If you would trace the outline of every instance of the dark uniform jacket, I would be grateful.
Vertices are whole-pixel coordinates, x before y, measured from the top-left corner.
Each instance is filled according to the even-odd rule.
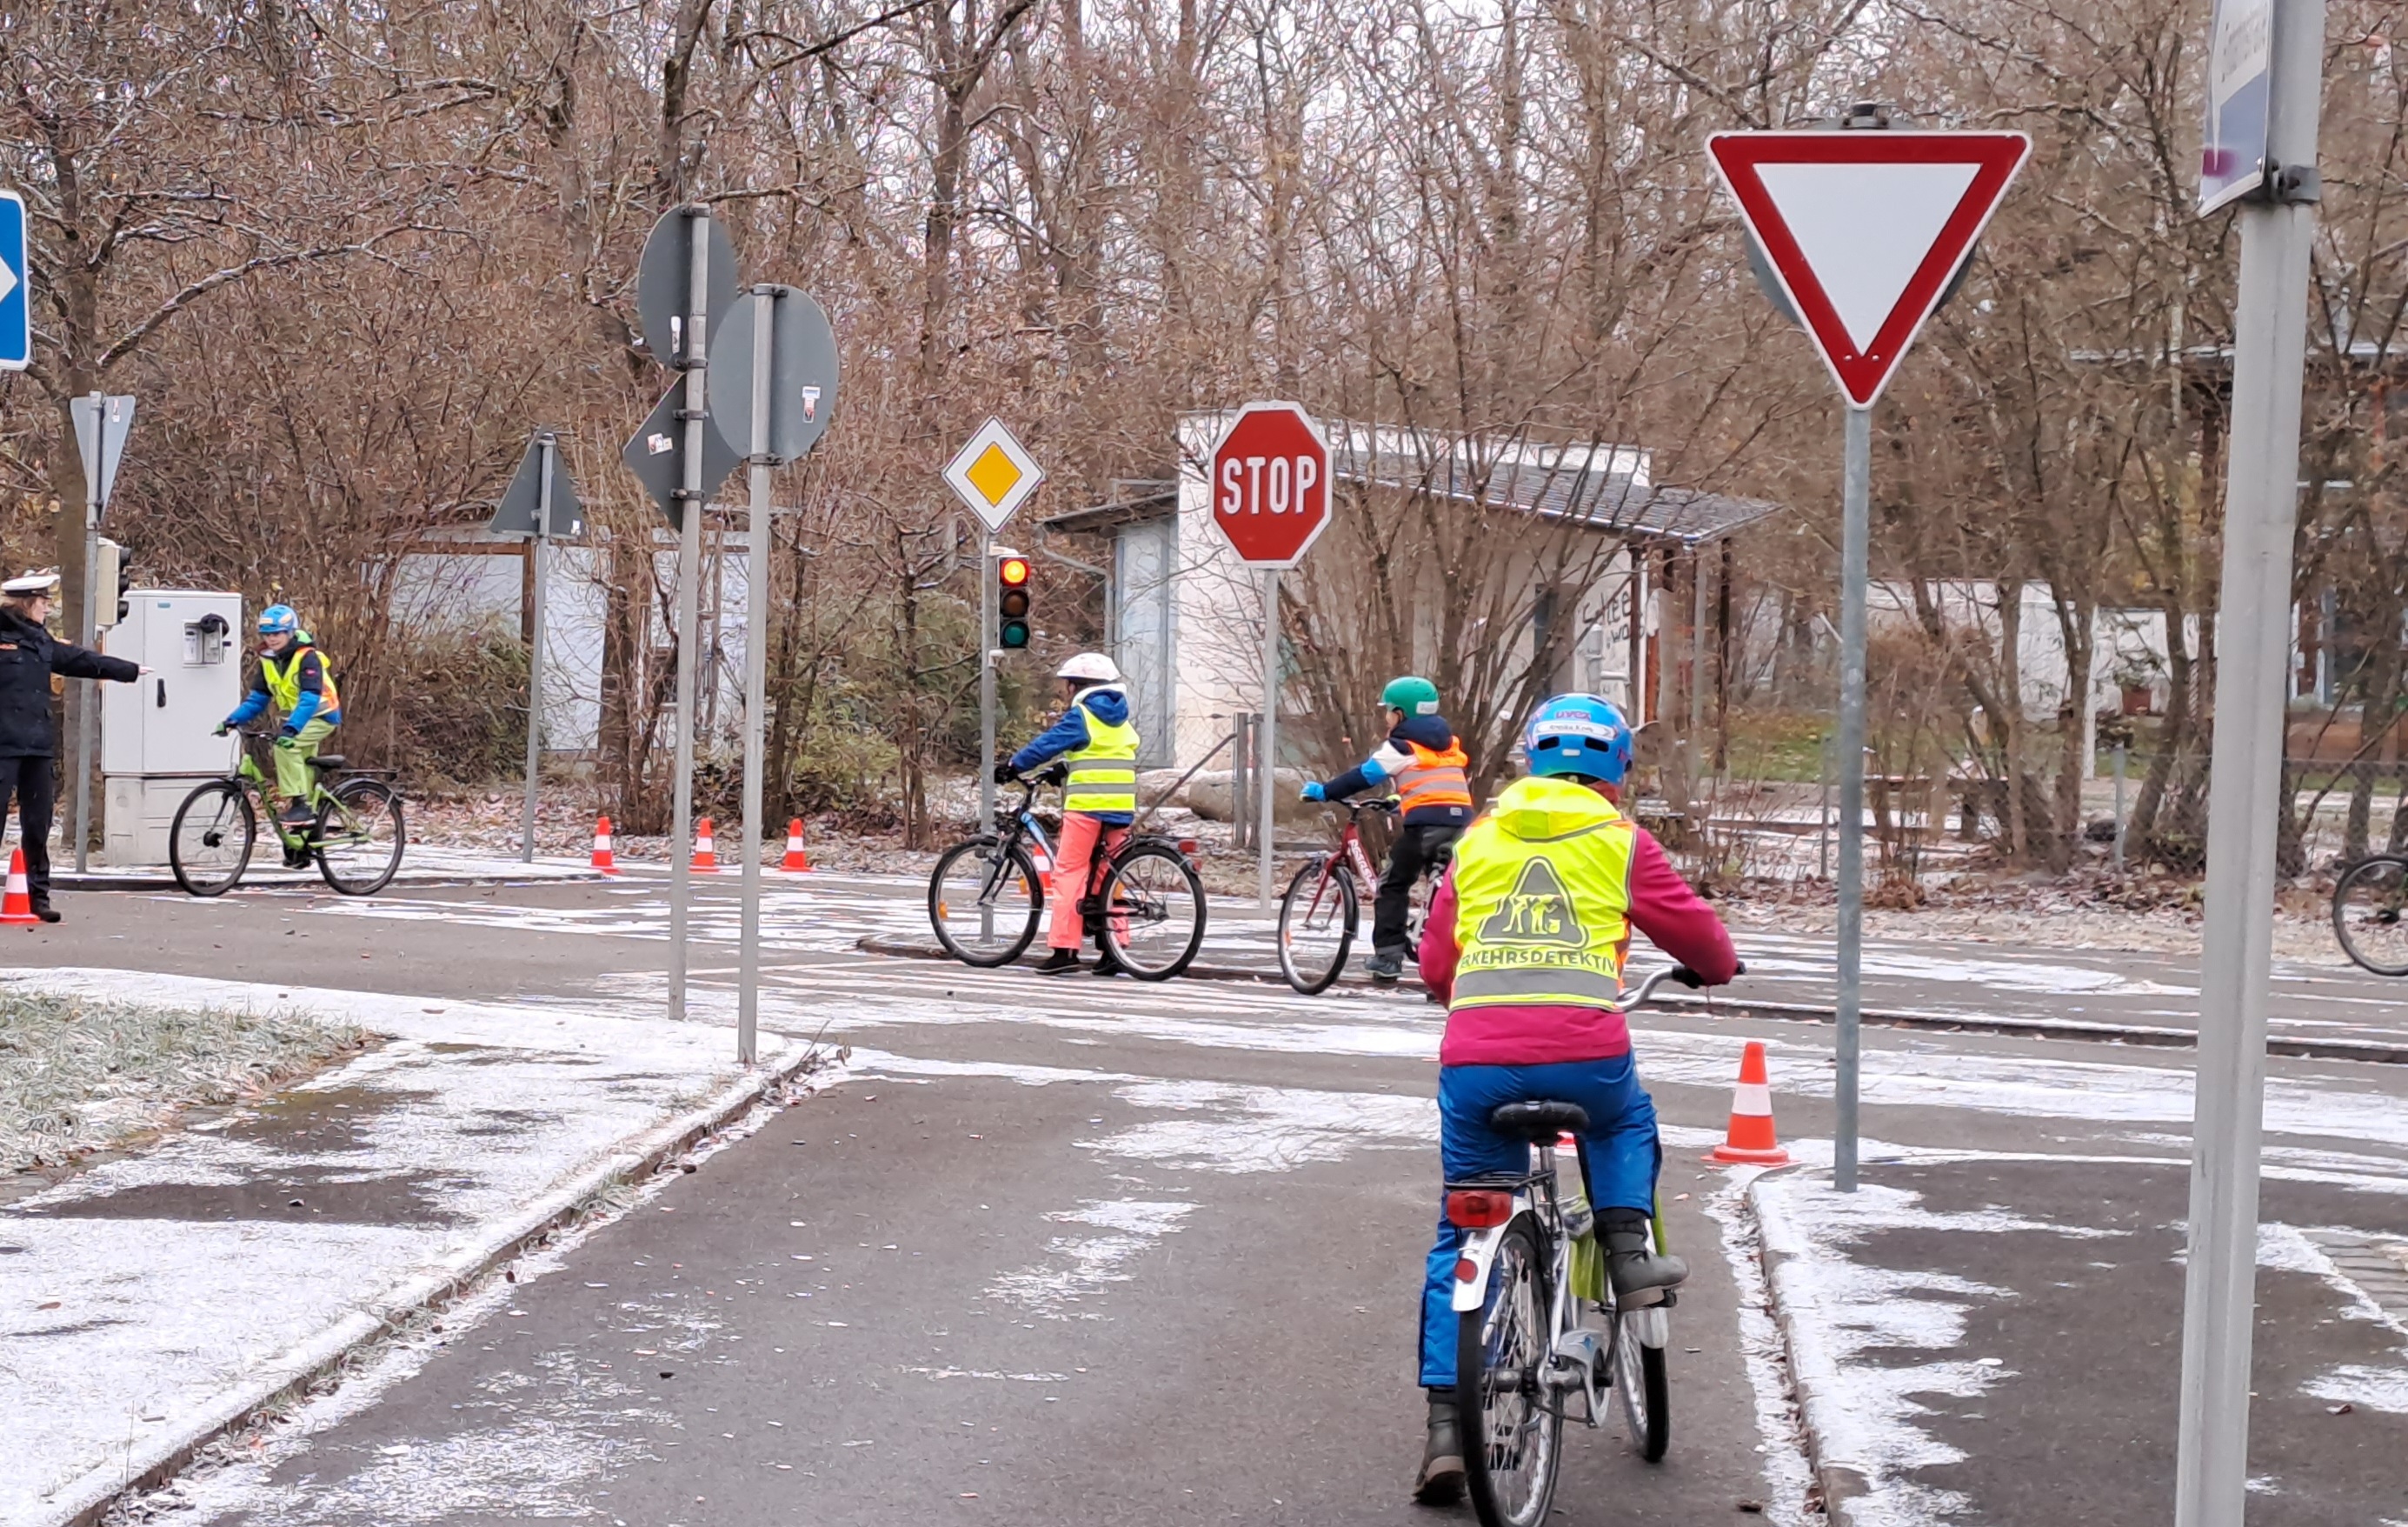
[[[0,607],[0,757],[49,756],[58,752],[52,708],[51,674],[129,683],[140,677],[137,664],[58,641],[44,627],[31,623],[13,611]]]

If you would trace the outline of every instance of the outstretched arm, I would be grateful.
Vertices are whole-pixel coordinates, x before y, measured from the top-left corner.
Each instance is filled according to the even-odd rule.
[[[1014,772],[1025,773],[1066,753],[1085,745],[1090,739],[1084,710],[1074,702],[1054,726],[1011,756],[1009,766]]]

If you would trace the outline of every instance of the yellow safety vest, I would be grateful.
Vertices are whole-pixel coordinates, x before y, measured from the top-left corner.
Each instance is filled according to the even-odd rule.
[[[1602,797],[1578,784],[1536,777],[1517,781],[1465,832],[1453,850],[1458,956],[1450,1008],[1529,1004],[1602,1007],[1618,1000],[1628,938],[1629,874],[1635,852],[1635,828]]]
[[[1134,725],[1104,723],[1082,700],[1074,700],[1086,718],[1088,743],[1065,755],[1069,767],[1064,806],[1065,811],[1096,814],[1134,814],[1137,808],[1136,764],[1140,737]]]
[[[262,667],[265,683],[280,713],[290,716],[299,704],[302,657],[315,649],[314,644],[296,641],[280,657],[262,655]],[[331,715],[340,711],[339,699],[330,661],[320,652],[322,692],[317,713],[321,715]]]

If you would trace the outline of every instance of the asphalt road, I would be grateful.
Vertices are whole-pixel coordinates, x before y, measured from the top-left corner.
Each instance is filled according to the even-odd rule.
[[[918,902],[895,884],[827,876],[775,892],[763,1022],[849,1051],[835,1080],[455,1319],[437,1346],[349,1395],[246,1466],[218,1472],[176,1520],[253,1524],[477,1523],[564,1518],[638,1523],[1129,1520],[1415,1521],[1450,1519],[1406,1504],[1421,1424],[1412,1358],[1414,1293],[1433,1208],[1437,1012],[1408,993],[1298,998],[1268,986],[1043,978],[855,953],[863,933],[914,928]],[[354,902],[286,892],[200,902],[153,896],[75,896],[62,926],[0,936],[8,963],[100,965],[643,1014],[660,1011],[663,922],[657,881],[608,886],[466,887]],[[1745,1318],[1750,1260],[1710,1211],[1730,1183],[1698,1158],[1722,1127],[1742,1040],[1767,1042],[1784,1133],[1812,1160],[1829,1127],[1828,1032],[1814,1026],[1683,1012],[1639,1025],[1641,1061],[1666,1123],[1671,1235],[1696,1270],[1674,1323],[1674,1449],[1660,1468],[1628,1455],[1617,1424],[1572,1434],[1555,1522],[1742,1521],[1794,1497],[1800,1476],[1761,1316]],[[2181,1159],[2189,1115],[2187,1052],[1871,1030],[1864,1067],[1867,1160],[1910,1148]],[[2270,1062],[2269,1162],[2396,1182],[2408,1176],[2408,1067]],[[707,888],[697,918],[695,1022],[726,1023],[732,1005],[733,877]],[[1988,948],[1988,956],[2045,969],[2055,954]]]

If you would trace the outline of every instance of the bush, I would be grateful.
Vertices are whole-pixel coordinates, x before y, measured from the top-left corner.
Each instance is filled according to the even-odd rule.
[[[366,729],[367,737],[388,743],[380,763],[399,771],[406,785],[431,793],[450,793],[520,774],[524,763],[527,653],[516,630],[490,627],[478,630],[416,629],[389,649],[376,687],[382,713]]]

